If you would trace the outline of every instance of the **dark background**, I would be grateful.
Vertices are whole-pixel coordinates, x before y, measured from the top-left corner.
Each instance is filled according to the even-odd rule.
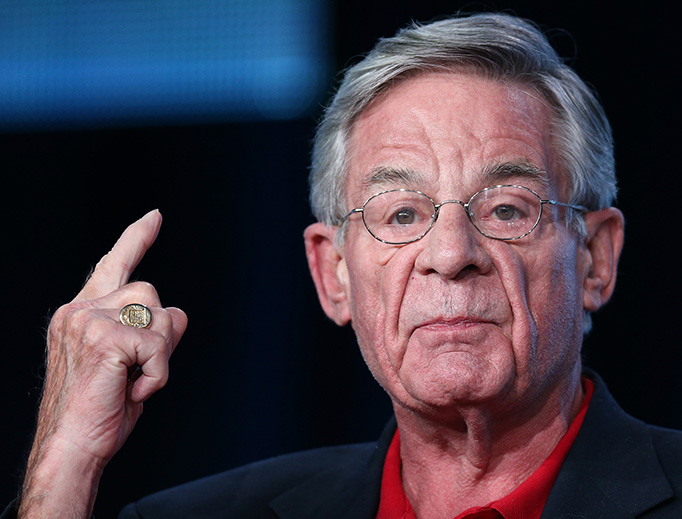
[[[105,473],[95,514],[101,519],[111,517],[122,505],[152,491],[278,453],[337,443],[370,440],[377,436],[390,411],[387,400],[365,369],[350,329],[337,329],[319,309],[304,257],[301,232],[312,221],[307,204],[307,163],[317,112],[295,121],[236,123],[0,134],[2,165],[2,322],[0,499],[5,503],[14,496],[30,441],[41,381],[44,334],[49,314],[76,294],[89,271],[127,224],[157,206],[165,216],[162,233],[135,276],[155,284],[165,305],[181,306],[189,316],[190,326],[171,362],[171,382],[149,401],[135,432]],[[552,42],[601,96],[614,129],[621,192],[618,205],[626,215],[627,238],[614,300],[595,317],[584,351],[585,363],[599,371],[625,410],[649,422],[682,429],[682,358],[679,335],[681,278],[679,273],[680,171],[679,28],[671,3],[649,3],[634,10],[617,3],[583,1],[470,3],[422,0],[418,2],[345,0],[332,5],[329,25],[335,71],[351,63],[381,36],[389,36],[412,19],[426,21],[461,10],[510,9],[552,31]]]

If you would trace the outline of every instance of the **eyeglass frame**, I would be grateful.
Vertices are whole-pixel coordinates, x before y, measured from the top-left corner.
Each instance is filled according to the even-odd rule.
[[[362,213],[362,221],[369,234],[378,241],[390,245],[406,245],[420,240],[434,227],[439,215],[440,208],[445,204],[454,203],[463,207],[473,227],[482,235],[490,239],[502,241],[515,241],[529,235],[539,225],[543,212],[543,207],[547,204],[569,208],[584,213],[589,212],[589,209],[581,205],[564,203],[551,199],[542,199],[540,195],[528,187],[514,184],[501,184],[483,188],[472,195],[466,203],[459,200],[446,200],[438,204],[428,195],[422,191],[405,188],[400,188],[385,190],[371,195],[362,206],[352,210],[340,219],[337,225],[341,227],[354,213]],[[536,196],[540,204],[540,210],[537,218],[531,229],[519,236],[510,238],[498,238],[484,233],[474,222],[474,217],[470,209],[471,202],[479,195],[489,190],[506,187],[521,188]],[[371,231],[365,219],[364,209],[371,200],[381,195],[392,192],[409,192],[418,194],[428,199],[434,208],[430,224],[422,234],[411,240],[403,242],[391,242],[380,238]]]

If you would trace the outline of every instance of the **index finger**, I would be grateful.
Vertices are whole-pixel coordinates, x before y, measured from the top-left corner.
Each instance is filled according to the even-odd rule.
[[[89,279],[73,301],[77,301],[98,298],[110,293],[127,283],[132,273],[156,239],[163,220],[158,209],[150,212],[129,226],[122,234],[111,250],[98,263]]]

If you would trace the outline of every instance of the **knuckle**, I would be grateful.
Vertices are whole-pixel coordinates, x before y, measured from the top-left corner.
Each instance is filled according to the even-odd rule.
[[[73,303],[68,303],[59,307],[53,314],[51,318],[50,325],[59,325],[67,321],[72,313],[77,307],[77,305]]]
[[[72,335],[84,336],[90,333],[92,318],[91,313],[88,309],[80,308],[72,311],[65,322],[66,328],[70,333]]]
[[[74,327],[74,323],[78,328],[82,325],[81,321],[83,316],[78,314],[81,312],[79,307],[73,303],[69,303],[61,306],[54,313],[50,321],[48,328],[48,338],[53,338],[57,336],[61,336],[65,334]]]
[[[150,339],[150,346],[153,350],[158,352],[166,356],[166,360],[168,357],[168,340],[163,334],[159,333],[153,333],[153,335]]]
[[[153,314],[153,318],[157,324],[160,329],[165,330],[172,326],[172,315],[166,309],[162,308],[157,308],[159,309],[154,309]]]
[[[169,378],[169,373],[167,369],[160,373],[157,380],[157,385],[158,389],[165,387],[168,382]]]
[[[157,290],[151,283],[144,281],[136,281],[128,284],[126,289],[132,297],[137,297],[141,300],[155,306],[158,304],[159,298]]]
[[[100,343],[112,333],[112,324],[116,324],[98,309],[70,304],[62,307],[55,312],[48,330],[48,336],[53,339],[59,337],[61,341],[74,346],[78,344],[87,345]]]

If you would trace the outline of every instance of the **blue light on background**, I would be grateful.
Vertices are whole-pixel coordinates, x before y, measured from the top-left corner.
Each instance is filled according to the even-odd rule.
[[[114,0],[4,0],[0,5],[0,126],[1,130],[110,126],[294,118],[304,115],[321,102],[329,75],[328,22],[325,2],[314,0],[158,0],[152,1]]]

